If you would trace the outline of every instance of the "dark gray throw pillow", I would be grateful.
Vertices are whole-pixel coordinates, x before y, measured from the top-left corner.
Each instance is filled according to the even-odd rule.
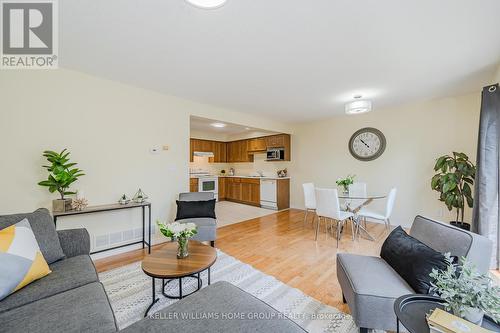
[[[445,257],[442,253],[438,252],[416,239],[407,234],[399,225],[391,233],[383,243],[380,256],[419,294],[427,294],[431,286],[430,283],[432,279],[429,276],[433,268],[442,270],[447,268]]]
[[[65,258],[65,255],[61,247],[57,232],[52,218],[48,210],[44,208],[40,208],[32,213],[26,213],[0,216],[0,230],[8,227],[21,221],[25,218],[29,221],[30,224],[41,251],[48,264],[50,264],[58,260]]]
[[[176,221],[179,220],[193,218],[216,218],[215,211],[215,205],[216,201],[214,198],[213,200],[199,201],[181,201],[177,200],[177,210]]]

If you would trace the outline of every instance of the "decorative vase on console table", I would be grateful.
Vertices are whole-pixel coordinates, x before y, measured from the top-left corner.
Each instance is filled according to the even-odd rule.
[[[192,223],[184,223],[174,222],[169,224],[165,224],[159,221],[156,221],[160,231],[164,236],[177,241],[177,258],[181,259],[185,258],[189,256],[189,238],[193,237],[197,232],[197,228],[196,224]]]

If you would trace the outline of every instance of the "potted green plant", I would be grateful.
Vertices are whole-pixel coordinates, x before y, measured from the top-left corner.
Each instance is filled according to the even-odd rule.
[[[495,285],[489,276],[479,273],[475,267],[464,257],[460,258],[460,264],[453,263],[449,253],[445,255],[448,266],[444,271],[433,269],[429,275],[433,280],[431,283],[431,293],[436,293],[444,300],[445,309],[453,314],[476,324],[481,325],[484,314],[489,315],[497,324],[500,320],[500,287]]]
[[[53,200],[53,211],[58,212],[63,212],[71,209],[71,199],[64,197],[67,195],[75,194],[77,192],[69,191],[69,187],[80,177],[84,175],[80,169],[73,167],[78,163],[70,163],[69,158],[70,153],[65,149],[59,153],[52,151],[44,151],[43,155],[51,165],[42,166],[48,171],[48,179],[39,182],[38,185],[48,187],[49,193],[59,192],[61,198],[59,199]]]
[[[349,185],[353,184],[354,182],[355,175],[348,175],[347,177],[343,178],[338,178],[336,181],[337,186],[341,186],[344,194],[348,194]]]
[[[471,209],[473,206],[472,188],[474,183],[476,169],[475,165],[471,162],[466,154],[457,152],[453,152],[452,156],[448,155],[441,156],[437,159],[434,168],[437,173],[432,177],[431,184],[432,189],[440,193],[439,200],[445,203],[449,211],[456,209],[456,220],[449,223],[451,224],[470,231],[470,224],[464,222],[464,214],[465,202]]]

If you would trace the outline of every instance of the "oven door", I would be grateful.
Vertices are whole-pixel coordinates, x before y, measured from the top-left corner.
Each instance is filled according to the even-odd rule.
[[[210,178],[206,179],[200,178],[199,181],[199,192],[210,192],[217,193],[218,187],[218,179],[216,178]]]

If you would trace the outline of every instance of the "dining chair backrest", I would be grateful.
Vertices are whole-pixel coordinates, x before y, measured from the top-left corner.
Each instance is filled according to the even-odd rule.
[[[397,190],[396,188],[392,188],[389,193],[387,198],[386,207],[385,217],[388,218],[391,216],[393,209],[397,192]]]
[[[316,209],[316,208],[315,188],[313,183],[304,183],[303,186],[304,196],[305,208],[308,209]]]
[[[355,182],[355,183],[349,185],[349,196],[358,197],[366,197],[367,193],[367,187],[366,183],[359,182]],[[351,209],[353,209],[357,208],[363,204],[366,200],[360,199],[350,199],[346,201],[349,205]]]
[[[315,189],[316,196],[316,212],[318,216],[323,217],[334,219],[340,219],[340,205],[339,200],[338,193],[337,189],[317,188]]]

